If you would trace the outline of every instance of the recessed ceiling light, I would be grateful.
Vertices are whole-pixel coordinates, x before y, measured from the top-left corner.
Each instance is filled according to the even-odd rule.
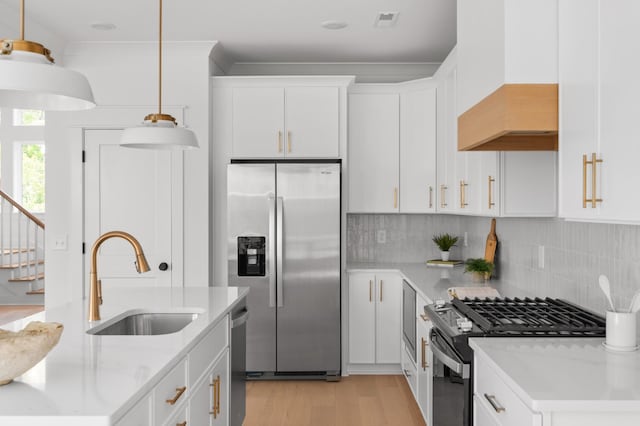
[[[348,24],[343,21],[329,20],[321,23],[321,26],[326,29],[335,30],[342,29],[348,26]]]
[[[116,29],[116,25],[112,23],[104,22],[98,22],[90,24],[90,27],[95,30],[104,31],[108,31]]]
[[[399,12],[379,12],[376,17],[374,24],[374,26],[379,27],[390,27],[395,25]]]

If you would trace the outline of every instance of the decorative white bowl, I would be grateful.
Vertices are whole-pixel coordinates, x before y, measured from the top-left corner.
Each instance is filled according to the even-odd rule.
[[[63,325],[58,323],[51,322],[51,323],[32,321],[24,329],[18,332],[14,332],[0,329],[0,386],[10,383],[14,378],[20,376],[31,368],[44,358],[48,353],[58,342],[63,330]]]

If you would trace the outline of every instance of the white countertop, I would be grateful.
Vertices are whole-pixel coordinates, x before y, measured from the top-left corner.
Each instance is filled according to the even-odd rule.
[[[89,323],[87,319],[87,301],[77,302],[36,314],[24,319],[0,326],[7,330],[18,331],[32,320],[61,322],[65,327],[59,343],[44,360],[10,384],[0,387],[0,424],[31,424],[28,419],[43,416],[55,416],[64,424],[81,424],[90,418],[94,424],[106,424],[117,421],[139,398],[150,391],[157,378],[161,377],[194,346],[197,341],[232,309],[248,292],[247,288],[225,287],[212,288],[190,287],[184,288],[136,288],[104,289],[104,303],[101,308],[102,323],[127,310],[141,308],[163,313],[188,308],[203,313],[178,333],[153,336],[91,336],[85,332],[101,322]],[[19,416],[11,423],[6,423],[14,416]]]
[[[540,412],[551,411],[640,411],[640,351],[630,352],[611,352],[602,346],[603,338],[471,338],[470,344],[475,354],[483,357],[509,386],[532,410]]]
[[[438,299],[449,300],[447,289],[451,287],[464,287],[487,286],[495,288],[502,297],[531,297],[535,295],[515,287],[503,283],[499,280],[492,279],[484,283],[473,282],[471,274],[464,273],[464,265],[446,268],[444,267],[428,266],[424,263],[349,263],[346,268],[349,272],[397,271],[420,293],[422,297],[432,301]]]

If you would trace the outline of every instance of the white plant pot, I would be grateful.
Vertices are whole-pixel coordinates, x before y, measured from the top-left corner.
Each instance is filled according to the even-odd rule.
[[[450,256],[450,252],[448,251],[442,251],[440,252],[441,256],[441,260],[444,261],[448,261]]]

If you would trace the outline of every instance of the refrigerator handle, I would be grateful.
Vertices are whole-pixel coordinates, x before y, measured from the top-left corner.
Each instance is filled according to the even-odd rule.
[[[269,285],[269,307],[275,307],[276,303],[276,254],[275,223],[276,219],[275,215],[276,203],[275,195],[271,194],[268,197],[269,215],[268,242],[268,263]]]
[[[277,252],[276,257],[277,266],[276,273],[276,277],[277,307],[283,307],[283,201],[282,197],[276,197],[276,218],[277,222],[276,229],[277,236],[276,241]]]

